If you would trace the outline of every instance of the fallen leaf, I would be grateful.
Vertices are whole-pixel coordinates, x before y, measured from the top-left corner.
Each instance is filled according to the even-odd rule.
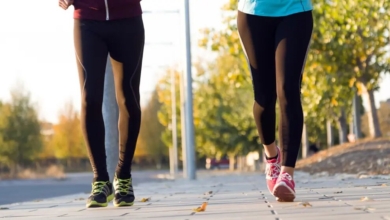
[[[205,192],[204,195],[209,195],[213,193],[213,191],[207,191],[209,192]]]
[[[355,210],[370,211],[374,211],[375,209],[376,208],[366,207],[368,206],[364,206],[362,207],[354,207]]]
[[[312,207],[312,205],[308,202],[300,202],[302,203],[297,204],[302,206],[305,207]]]
[[[203,202],[201,206],[195,209],[193,209],[193,211],[198,212],[204,212],[206,209],[208,203],[207,202]]]
[[[382,188],[383,187],[389,186],[385,183],[381,184]]]
[[[354,207],[354,210],[363,210],[367,207],[363,206],[365,207]]]
[[[340,194],[344,192],[342,191],[338,191],[334,192],[334,194]]]
[[[0,207],[0,210],[8,210],[10,208],[4,207]]]
[[[359,200],[362,201],[372,201],[374,200],[368,197],[363,197]]]
[[[375,211],[377,209],[369,207],[368,207],[364,210],[367,211]]]
[[[143,198],[139,201],[142,202],[146,202],[150,201],[150,198]]]

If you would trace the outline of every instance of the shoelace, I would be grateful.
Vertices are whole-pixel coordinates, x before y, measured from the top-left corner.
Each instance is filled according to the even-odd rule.
[[[94,194],[98,194],[102,192],[104,187],[105,187],[106,183],[107,182],[96,181],[98,182],[94,182],[92,185],[92,193]]]
[[[120,193],[124,193],[128,194],[131,188],[132,180],[130,179],[117,179],[117,189]]]
[[[292,179],[291,175],[287,173],[281,173],[280,176],[281,179],[285,179],[291,181]]]
[[[275,162],[276,163],[268,163],[266,167],[266,172],[265,172],[267,176],[271,177],[273,179],[277,179],[279,176],[281,169],[281,168],[280,164]]]

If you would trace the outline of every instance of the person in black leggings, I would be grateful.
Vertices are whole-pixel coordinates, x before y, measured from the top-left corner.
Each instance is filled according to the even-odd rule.
[[[239,7],[237,22],[239,35],[250,66],[254,90],[255,103],[253,108],[253,112],[259,135],[266,154],[266,177],[268,189],[279,201],[293,201],[295,197],[295,184],[293,180],[293,173],[301,142],[303,126],[303,112],[301,103],[300,90],[303,70],[313,27],[312,10],[305,11],[303,5],[297,3],[297,10],[287,15],[277,16],[259,15],[267,10],[261,10],[253,12],[249,2],[245,0],[240,0],[243,7]],[[280,154],[279,149],[275,144],[275,122],[276,118],[275,107],[277,98],[280,106],[279,139],[282,154]],[[262,9],[274,4],[282,4],[270,1],[257,2],[255,7]],[[264,8],[260,8],[263,3]]]
[[[77,0],[73,1],[59,0],[60,7],[66,9],[73,4],[75,8],[74,19],[74,41],[80,82],[82,106],[81,111],[81,118],[82,126],[94,175],[91,194],[87,201],[87,207],[104,207],[113,199],[115,206],[133,206],[134,198],[131,175],[131,165],[135,150],[141,122],[140,96],[139,89],[145,37],[144,30],[140,0]],[[102,113],[102,106],[106,63],[108,55],[110,56],[113,70],[117,103],[119,108],[119,160],[112,188],[107,170],[105,146],[105,130]]]

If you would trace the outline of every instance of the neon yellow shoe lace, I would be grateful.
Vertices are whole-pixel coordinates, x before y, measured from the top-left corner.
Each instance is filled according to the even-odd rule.
[[[92,193],[94,194],[98,194],[102,193],[104,186],[108,183],[106,182],[101,181],[97,181],[93,183],[92,184]]]
[[[124,193],[128,194],[130,190],[132,187],[131,188],[132,183],[132,179],[131,178],[129,179],[117,179],[118,182],[117,183],[118,188],[117,189],[120,193]]]

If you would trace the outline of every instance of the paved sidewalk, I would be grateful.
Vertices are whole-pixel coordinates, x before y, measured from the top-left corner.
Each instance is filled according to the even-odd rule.
[[[0,218],[16,220],[27,219],[62,219],[77,220],[94,219],[99,220],[140,219],[163,219],[170,220],[179,219],[183,220],[202,219],[240,219],[272,220],[339,219],[368,220],[381,219],[390,220],[390,177],[362,177],[358,178],[354,175],[320,176],[310,176],[304,173],[297,173],[295,177],[297,185],[297,198],[295,203],[279,203],[271,196],[266,187],[263,174],[253,173],[223,173],[213,172],[209,174],[203,172],[196,181],[189,181],[183,179],[161,183],[146,183],[135,187],[136,201],[134,207],[124,208],[116,208],[111,205],[107,208],[85,209],[85,200],[88,194],[80,194],[37,201],[0,206]],[[192,210],[198,207],[204,202],[208,202],[205,212],[196,212]],[[141,202],[141,198],[151,198],[146,202]]]

